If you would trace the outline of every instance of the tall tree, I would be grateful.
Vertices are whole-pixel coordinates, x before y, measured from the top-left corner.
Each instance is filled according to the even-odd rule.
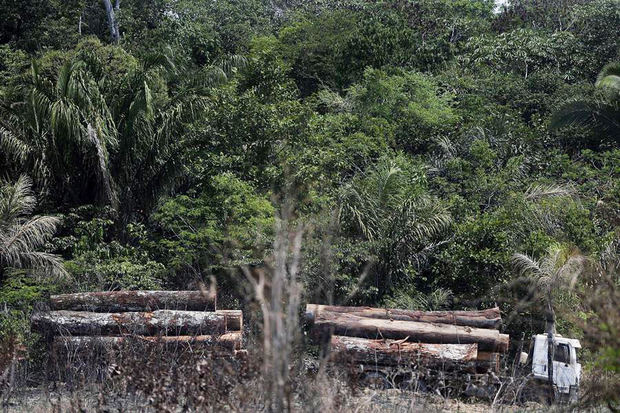
[[[546,333],[555,335],[556,329],[555,295],[560,290],[573,288],[577,281],[577,278],[583,270],[585,261],[584,257],[576,248],[566,245],[556,244],[550,247],[546,256],[538,260],[523,254],[518,253],[513,255],[513,266],[519,275],[529,277],[534,281],[537,288],[537,296],[544,302],[546,309]]]
[[[111,0],[103,0],[104,6],[105,6],[109,29],[111,38],[114,43],[118,43],[120,39],[120,34],[118,22],[116,15],[120,8],[120,0],[116,0],[114,6]]]
[[[377,257],[377,262],[373,263],[376,285],[380,296],[393,289],[395,284],[402,283],[410,267],[419,268],[426,255],[440,239],[441,234],[449,225],[451,221],[450,215],[437,200],[428,195],[423,185],[424,179],[422,172],[401,157],[394,160],[383,159],[372,169],[358,177],[351,184],[344,187],[341,196],[341,221],[343,226],[352,228],[353,232],[369,243],[371,252]]]

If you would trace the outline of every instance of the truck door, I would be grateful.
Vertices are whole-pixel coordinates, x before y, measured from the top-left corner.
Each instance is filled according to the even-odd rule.
[[[568,343],[559,343],[555,345],[554,354],[553,365],[554,383],[557,387],[559,392],[564,393],[569,393],[570,387],[576,385],[577,372],[575,371],[575,367],[571,361],[571,349]]]

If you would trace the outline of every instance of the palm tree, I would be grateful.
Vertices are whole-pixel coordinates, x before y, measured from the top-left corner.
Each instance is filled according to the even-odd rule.
[[[379,295],[391,289],[394,279],[406,277],[407,267],[420,267],[428,252],[436,245],[438,237],[451,223],[451,217],[438,201],[429,196],[419,182],[422,178],[422,174],[403,158],[382,160],[368,172],[361,174],[341,191],[340,221],[346,227],[347,225],[370,243],[372,250],[377,257],[374,267]]]
[[[512,260],[515,271],[521,276],[531,279],[535,282],[537,298],[541,299],[546,305],[546,333],[555,334],[555,315],[554,304],[556,294],[560,291],[573,288],[585,265],[585,257],[575,248],[567,245],[555,244],[548,249],[547,255],[538,260],[524,254],[514,254]]]
[[[43,273],[49,276],[63,276],[67,274],[59,256],[39,251],[53,235],[59,222],[57,218],[49,216],[31,216],[35,206],[36,200],[31,189],[32,184],[30,179],[23,174],[14,184],[4,183],[0,185],[0,280],[12,272],[18,270],[24,270],[35,273]]]
[[[113,181],[109,173],[109,154],[116,144],[116,135],[114,122],[98,82],[86,61],[79,60],[72,62],[67,62],[60,68],[56,81],[52,82],[42,77],[35,62],[32,66],[32,87],[26,95],[24,101],[4,105],[0,110],[0,146],[10,156],[17,160],[17,165],[11,165],[19,172],[27,172],[32,175],[38,187],[45,193],[52,190],[73,202],[85,201],[85,194],[94,191],[94,202],[114,204]]]
[[[591,130],[604,141],[616,144],[620,143],[620,62],[613,62],[606,65],[598,75],[595,86],[601,95],[592,100],[577,99],[569,102],[553,115],[550,126],[553,131],[568,126],[578,125],[586,127]]]
[[[10,155],[18,161],[11,166],[19,172],[30,172],[39,187],[64,197],[58,200],[70,204],[92,203],[111,206],[118,211],[122,222],[127,222],[138,209],[148,211],[159,195],[183,169],[181,160],[188,143],[186,126],[202,114],[210,88],[225,82],[233,71],[245,62],[241,57],[233,56],[189,73],[176,65],[169,53],[155,53],[144,58],[138,67],[116,77],[105,76],[104,63],[94,55],[86,53],[75,60],[66,63],[62,66],[54,83],[42,78],[35,63],[32,72],[33,86],[24,101],[0,107],[0,148]],[[174,84],[174,92],[161,85]]]
[[[208,103],[207,97],[210,89],[227,81],[234,70],[244,64],[245,60],[238,56],[230,56],[180,79],[175,93],[164,101],[156,102],[153,96],[154,85],[163,77],[178,77],[182,68],[177,67],[170,56],[166,54],[153,54],[145,59],[141,67],[125,76],[115,94],[110,98],[113,118],[116,126],[118,146],[112,157],[111,170],[119,189],[121,216],[127,220],[135,210],[149,210],[161,193],[167,189],[174,179],[184,171],[182,156],[191,143],[187,136],[187,125],[200,117]]]
[[[554,306],[554,297],[559,290],[572,289],[577,281],[577,277],[583,272],[586,259],[576,248],[564,245],[557,244],[550,247],[546,256],[538,260],[523,254],[514,254],[512,259],[515,270],[522,276],[528,277],[534,280],[536,288],[533,294],[546,303],[546,331],[548,338],[547,363],[548,382],[551,390],[553,386],[553,363],[554,353],[553,336],[556,332],[556,318]]]

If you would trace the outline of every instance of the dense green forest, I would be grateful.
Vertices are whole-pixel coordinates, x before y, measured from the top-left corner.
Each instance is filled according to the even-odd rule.
[[[616,0],[516,0],[497,6],[490,0],[217,0],[5,0],[0,7],[0,299],[3,307],[0,342],[30,342],[27,313],[50,293],[118,289],[188,289],[215,278],[222,301],[241,306],[247,302],[245,279],[238,268],[257,268],[270,261],[277,224],[283,217],[303,231],[301,276],[303,301],[423,309],[486,308],[497,303],[506,315],[504,329],[515,338],[543,332],[551,301],[558,332],[588,341],[584,354],[591,368],[620,372],[620,291],[617,264],[620,259],[620,3]]]

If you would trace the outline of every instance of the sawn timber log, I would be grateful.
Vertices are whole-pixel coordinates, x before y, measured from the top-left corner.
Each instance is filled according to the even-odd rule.
[[[377,340],[354,337],[332,336],[330,343],[330,356],[332,360],[345,363],[357,363],[388,366],[413,364],[417,365],[468,364],[474,366],[476,361],[477,353],[477,344],[434,344],[403,342],[395,340]]]
[[[313,338],[326,342],[332,334],[346,336],[376,339],[380,338],[401,340],[405,339],[410,342],[415,342],[445,344],[478,344],[478,349],[484,351],[507,352],[509,343],[509,335],[501,334],[496,330],[444,324],[395,320],[371,319],[343,313],[319,312],[315,317],[311,333]]]
[[[212,311],[216,310],[216,298],[215,294],[199,291],[112,291],[108,292],[92,292],[54,295],[50,297],[51,310],[64,310],[106,312],[145,311],[150,311],[162,309],[177,310]]]
[[[501,324],[501,318],[500,309],[496,307],[484,310],[460,311],[420,311],[396,309],[387,309],[366,307],[331,306],[312,304],[306,305],[306,311],[305,318],[310,324],[317,314],[323,312],[341,313],[353,315],[360,317],[380,319],[426,322],[494,329],[499,328]]]
[[[118,335],[129,334],[150,336],[163,335],[177,336],[182,335],[210,335],[242,330],[242,312],[238,310],[223,310],[212,312],[207,312],[172,310],[158,310],[149,312],[100,313],[61,310],[55,311],[36,313],[32,316],[31,321],[33,328],[45,334],[60,335],[77,335],[81,336]]]

